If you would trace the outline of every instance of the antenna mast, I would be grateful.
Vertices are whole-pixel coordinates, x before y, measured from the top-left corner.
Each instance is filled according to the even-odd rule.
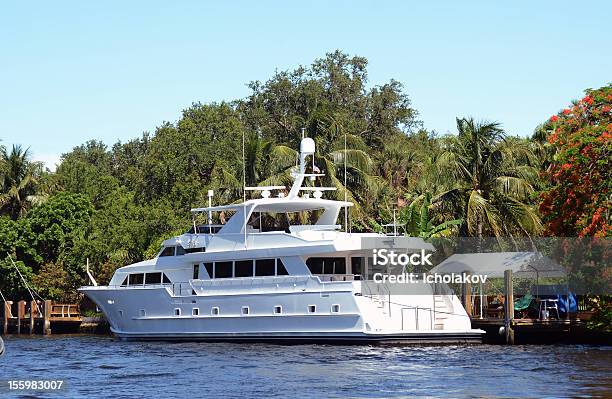
[[[344,200],[346,204],[347,201],[347,158],[347,139],[346,130],[344,133]],[[345,211],[344,213],[345,219],[345,233],[348,232],[348,207],[345,203]]]
[[[243,202],[246,202],[246,168],[245,147],[245,133],[243,129],[242,136],[242,147],[243,167]]]

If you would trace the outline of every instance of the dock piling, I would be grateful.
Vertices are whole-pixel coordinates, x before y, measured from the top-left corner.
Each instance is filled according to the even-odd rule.
[[[46,300],[44,301],[43,312],[44,312],[43,319],[42,334],[45,335],[50,335],[51,333],[50,322],[50,317],[52,305],[52,301],[50,300]]]
[[[25,317],[25,313],[26,301],[24,300],[20,300],[17,305],[18,305],[17,320],[17,334],[21,334],[21,322]]]
[[[504,316],[505,338],[507,344],[514,344],[514,333],[512,324],[514,319],[514,304],[513,291],[512,270],[505,270],[504,273],[504,309]]]

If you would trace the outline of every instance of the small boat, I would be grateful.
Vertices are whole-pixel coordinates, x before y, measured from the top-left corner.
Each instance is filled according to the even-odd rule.
[[[2,356],[4,354],[5,350],[4,343],[1,337],[0,338],[0,356]]]
[[[382,285],[373,283],[372,278],[377,269],[371,258],[377,242],[404,239],[406,249],[415,252],[434,250],[433,246],[419,238],[394,237],[376,233],[351,233],[337,223],[341,211],[353,206],[352,202],[324,199],[323,194],[336,188],[315,186],[318,178],[324,175],[308,162],[315,153],[315,142],[309,138],[303,138],[300,146],[299,163],[292,174],[294,181],[289,190],[283,186],[244,187],[248,190],[261,193],[261,197],[233,204],[192,209],[193,225],[188,232],[165,240],[155,258],[118,268],[107,286],[100,286],[91,278],[93,285],[79,288],[104,312],[115,335],[124,340],[184,340],[258,342],[269,341],[285,343],[318,342],[341,344],[481,342],[483,331],[472,329],[470,319],[456,296],[451,293],[442,294],[433,287],[423,283],[419,293],[396,295]]]

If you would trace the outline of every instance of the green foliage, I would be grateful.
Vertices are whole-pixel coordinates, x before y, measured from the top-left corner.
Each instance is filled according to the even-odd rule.
[[[43,172],[41,164],[30,161],[28,151],[16,146],[9,152],[0,145],[0,289],[13,295],[24,295],[22,285],[15,277],[15,271],[5,258],[7,252],[15,258],[25,277],[49,299],[70,299],[79,285],[86,283],[84,268],[88,258],[98,282],[107,283],[116,268],[154,256],[163,240],[190,228],[190,208],[208,203],[207,191],[214,189],[214,204],[241,201],[244,181],[248,185],[291,185],[290,173],[296,164],[298,146],[303,134],[314,139],[318,148],[312,168],[327,175],[315,184],[337,187],[325,197],[355,202],[349,217],[351,231],[380,231],[382,223],[389,223],[395,209],[408,234],[427,238],[457,235],[488,236],[540,234],[541,226],[535,203],[535,193],[542,188],[538,170],[555,162],[552,146],[544,139],[551,127],[544,123],[534,140],[506,137],[499,124],[457,119],[458,135],[438,136],[424,129],[401,83],[394,80],[378,85],[368,85],[367,59],[335,51],[307,66],[275,72],[269,80],[250,82],[251,95],[237,101],[205,104],[195,103],[183,111],[178,121],[162,123],[154,132],[110,146],[92,139],[64,155],[55,173]],[[244,139],[245,165],[242,160]]]

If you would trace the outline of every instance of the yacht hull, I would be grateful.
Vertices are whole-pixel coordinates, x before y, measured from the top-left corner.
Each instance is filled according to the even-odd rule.
[[[414,312],[402,311],[401,306],[394,304],[395,308],[381,307],[368,298],[355,295],[348,284],[344,289],[320,291],[310,291],[300,286],[294,287],[295,291],[250,293],[230,295],[195,295],[175,298],[167,288],[117,289],[81,288],[105,314],[111,325],[111,331],[122,340],[135,340],[233,342],[271,342],[283,344],[320,343],[337,344],[430,344],[475,343],[481,342],[484,331],[471,329],[469,324],[461,323],[461,328],[434,329],[434,320],[428,318],[430,311],[420,311],[420,322],[414,323]],[[373,316],[380,316],[389,323],[385,328]],[[283,309],[281,314],[274,314],[275,305]],[[242,314],[241,309],[249,305],[249,314]],[[308,313],[309,306],[316,306],[316,313]],[[392,319],[385,313],[390,311],[396,316]],[[334,306],[338,306],[338,313],[331,312]],[[211,310],[216,308],[219,314],[212,314]],[[413,301],[426,299],[418,296]],[[194,314],[194,308],[198,309],[198,314]]]
[[[118,338],[128,341],[174,341],[207,342],[261,343],[268,343],[288,345],[311,344],[356,345],[412,345],[435,344],[456,344],[460,343],[471,344],[477,344],[482,343],[483,331],[477,330],[464,331],[444,332],[437,331],[405,333],[373,334],[364,333],[350,334],[294,333],[290,335],[284,334],[233,334],[229,335],[200,333],[166,334],[153,333],[149,334],[128,334],[117,331],[113,331]]]

